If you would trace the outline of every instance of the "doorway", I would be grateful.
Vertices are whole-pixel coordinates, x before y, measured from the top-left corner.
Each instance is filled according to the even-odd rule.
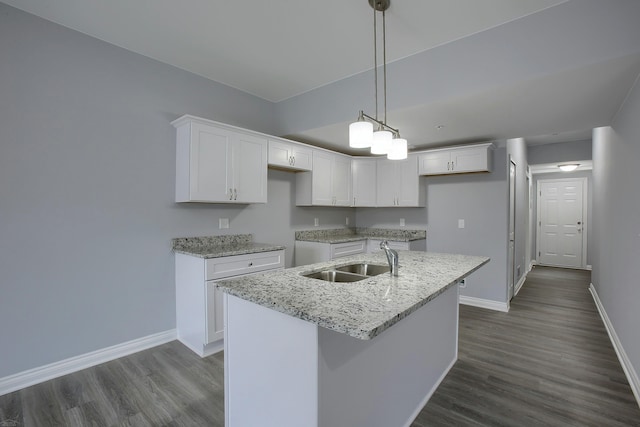
[[[543,265],[570,268],[586,268],[587,182],[586,178],[569,178],[567,179],[539,180],[537,194],[537,216],[538,220],[536,241],[537,253],[537,263]]]

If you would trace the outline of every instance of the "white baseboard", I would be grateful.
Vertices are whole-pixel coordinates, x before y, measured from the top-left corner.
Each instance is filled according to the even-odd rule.
[[[501,302],[460,295],[459,300],[459,304],[469,305],[492,310],[504,312],[509,312],[509,302]]]
[[[404,427],[410,427],[418,416],[419,414],[435,392],[441,383],[455,364],[457,360],[457,355],[451,362],[425,397],[420,403],[414,412],[410,417]]]
[[[630,361],[608,316],[592,282],[589,289],[602,319],[616,353],[624,371],[639,406],[640,406],[640,381],[638,375]]]
[[[106,362],[153,347],[172,341],[176,339],[176,330],[174,329],[126,342],[102,349],[56,362],[8,376],[0,379],[0,396],[36,384]]]
[[[526,280],[529,270],[520,278],[518,282],[515,286],[514,292],[514,296],[516,296],[519,292],[524,284]]]

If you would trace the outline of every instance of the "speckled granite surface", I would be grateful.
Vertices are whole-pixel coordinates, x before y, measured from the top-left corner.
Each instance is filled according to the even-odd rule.
[[[359,262],[387,265],[384,253],[355,255],[337,260],[249,276],[220,282],[218,286],[230,294],[286,314],[359,339],[371,339],[438,296],[442,292],[489,261],[487,257],[408,251],[399,251],[400,257],[399,277],[392,277],[387,273],[356,282],[346,283],[334,283],[303,277],[302,274]]]
[[[324,243],[340,243],[368,239],[399,241],[404,242],[423,239],[426,239],[426,230],[389,229],[371,228],[359,228],[332,229],[322,230],[303,230],[295,232],[295,240],[302,241],[308,241]]]
[[[178,238],[172,239],[173,247],[174,252],[205,258],[213,258],[279,250],[284,250],[285,246],[252,242],[252,234],[242,234],[240,235],[210,236]]]

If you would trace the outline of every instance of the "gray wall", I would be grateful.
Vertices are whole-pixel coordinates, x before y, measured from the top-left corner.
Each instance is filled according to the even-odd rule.
[[[269,204],[238,206],[174,204],[175,158],[175,130],[168,122],[187,113],[261,131],[273,132],[273,105],[261,99],[127,51],[0,4],[0,199],[0,342],[2,346],[0,377],[166,330],[175,328],[174,266],[170,243],[172,237],[219,234],[218,217],[231,218],[231,228],[226,233],[254,233],[255,240],[287,245],[287,265],[292,265],[294,229],[311,228],[315,216],[323,227],[342,227],[348,215],[354,224],[355,214],[349,209],[293,207],[295,177],[292,173],[269,171]]]
[[[640,157],[640,83],[637,82],[614,120],[611,128],[599,128],[594,130],[593,139],[593,191],[594,195],[593,214],[593,227],[595,235],[591,246],[593,253],[593,264],[592,282],[598,293],[623,347],[636,373],[640,373],[640,341],[638,337],[640,289],[638,278],[638,261],[640,257],[640,230],[638,226],[640,207],[640,170],[637,163]]]
[[[558,143],[538,145],[529,146],[527,150],[528,162],[531,165],[543,164],[561,162],[567,162],[592,159],[592,142],[589,138],[588,140],[574,141]]]
[[[493,169],[492,173],[454,175],[426,177],[426,208],[356,208],[356,223],[362,227],[382,227],[399,228],[399,218],[405,218],[407,228],[427,229],[427,251],[444,252],[487,256],[491,258],[490,262],[471,275],[467,282],[467,287],[461,290],[461,295],[502,302],[506,301],[507,194],[506,167],[506,148],[496,148],[493,153]],[[465,219],[465,229],[458,229],[458,219]]]

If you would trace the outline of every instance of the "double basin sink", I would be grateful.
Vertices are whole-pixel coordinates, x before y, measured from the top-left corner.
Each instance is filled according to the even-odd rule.
[[[304,277],[331,282],[354,282],[362,280],[385,273],[389,273],[390,269],[388,265],[379,265],[364,263],[356,263],[343,266],[301,275]]]

